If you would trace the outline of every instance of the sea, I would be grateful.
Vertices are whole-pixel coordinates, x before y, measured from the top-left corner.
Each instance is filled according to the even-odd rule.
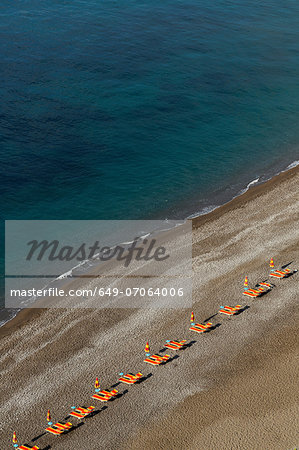
[[[299,159],[299,2],[295,0],[268,0],[264,2],[241,0],[117,0],[2,0],[0,11],[0,54],[1,76],[0,141],[1,289],[4,284],[4,221],[12,219],[85,219],[121,220],[126,219],[181,219],[205,213],[237,196],[253,184],[259,183],[296,164]],[[3,322],[15,312],[2,310]]]

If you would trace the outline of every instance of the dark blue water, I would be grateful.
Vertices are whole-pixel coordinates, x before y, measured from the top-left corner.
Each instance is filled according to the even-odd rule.
[[[6,219],[103,219],[182,218],[189,214],[228,199],[253,179],[277,172],[299,157],[299,4],[297,0],[270,0],[263,2],[240,0],[133,1],[81,0],[2,0],[0,14],[1,113],[0,117],[1,173],[1,218]]]

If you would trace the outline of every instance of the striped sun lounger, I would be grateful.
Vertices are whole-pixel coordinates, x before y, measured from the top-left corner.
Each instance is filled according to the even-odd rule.
[[[58,422],[46,428],[46,431],[52,434],[56,435],[60,435],[70,430],[73,426],[71,422],[63,423]]]
[[[89,416],[95,409],[95,407],[93,406],[91,406],[87,408],[79,407],[71,411],[69,415],[76,418],[81,419]]]
[[[134,384],[138,381],[143,377],[143,374],[140,372],[135,375],[130,373],[129,373],[120,377],[119,380],[121,382],[127,384]]]
[[[291,270],[287,268],[288,269],[280,270],[276,270],[270,273],[270,276],[277,278],[284,278],[290,275],[291,274]]]
[[[256,298],[269,291],[271,289],[266,287],[265,287],[261,286],[263,287],[258,287],[255,289],[249,289],[244,291],[243,294],[244,295]]]
[[[103,390],[96,394],[92,395],[92,398],[105,402],[109,401],[116,397],[118,393],[118,390],[114,389],[111,391]]]
[[[152,355],[150,356],[143,361],[145,362],[154,365],[160,365],[165,363],[169,360],[170,356],[171,355],[166,355],[162,356],[158,355]]]
[[[253,289],[248,289],[243,292],[243,296],[244,295],[252,297],[258,297],[267,292],[271,290],[274,286],[274,285],[268,282],[261,282],[257,284],[257,286]]]
[[[219,313],[227,315],[234,315],[238,313],[242,308],[242,306],[241,305],[237,305],[234,307],[226,306],[222,307],[219,309]]]
[[[183,340],[181,341],[167,341],[165,345],[166,348],[174,350],[178,350],[182,349],[186,346],[187,340]]]
[[[193,325],[189,328],[190,331],[194,331],[199,333],[203,333],[207,331],[212,327],[212,323],[210,322],[205,323],[207,324],[201,324],[197,323]]]
[[[34,446],[34,447],[23,445],[19,445],[21,446],[17,447],[17,450],[38,450],[41,449],[37,446]]]

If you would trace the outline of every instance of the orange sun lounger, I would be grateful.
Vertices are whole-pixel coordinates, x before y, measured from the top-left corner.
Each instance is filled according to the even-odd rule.
[[[170,356],[171,355],[166,355],[162,356],[158,355],[152,355],[150,356],[143,361],[153,365],[159,365],[165,363],[169,360]]]
[[[87,408],[80,407],[73,409],[71,413],[69,415],[76,418],[81,419],[89,416],[95,409],[95,407],[93,406],[91,406]]]
[[[207,324],[201,324],[197,323],[193,325],[189,328],[189,330],[194,331],[199,333],[203,333],[207,331],[212,327],[212,323],[210,322],[205,323]]]
[[[222,307],[219,309],[219,313],[225,314],[228,315],[233,315],[237,314],[240,310],[241,308],[242,310],[242,305],[237,305],[234,307],[226,306]]]
[[[165,347],[170,349],[175,350],[183,349],[186,345],[187,340],[177,341],[173,341],[171,340],[166,342]]]
[[[63,423],[58,422],[46,428],[46,431],[52,434],[56,435],[60,435],[70,430],[73,426],[71,422]]]
[[[273,286],[269,283],[259,283],[259,287],[258,285],[255,289],[248,289],[243,292],[243,296],[244,295],[252,297],[258,297],[272,289]]]
[[[21,446],[17,447],[17,450],[39,450],[39,447],[35,446],[34,447],[30,447],[25,445],[19,445]]]
[[[244,295],[252,297],[258,297],[265,293],[269,291],[275,286],[268,282],[261,282],[253,289],[248,289],[243,292],[243,296]]]
[[[118,390],[114,389],[111,391],[103,390],[96,394],[92,395],[92,398],[105,402],[111,400],[117,396],[118,392]]]
[[[136,375],[129,373],[120,377],[119,380],[121,382],[128,384],[133,384],[140,380],[142,378],[143,374],[139,372]]]
[[[274,271],[270,273],[270,276],[277,278],[284,278],[291,274],[291,270],[287,268],[286,269],[280,270],[274,270]]]

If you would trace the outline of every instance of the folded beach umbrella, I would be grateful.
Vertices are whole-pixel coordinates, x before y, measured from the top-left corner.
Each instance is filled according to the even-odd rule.
[[[246,287],[248,287],[248,278],[249,277],[245,276],[244,285]]]
[[[151,353],[150,352],[149,342],[146,342],[145,349],[144,350],[146,353],[147,354]]]
[[[98,378],[97,376],[95,382],[94,386],[96,391],[99,390],[100,385],[99,382]]]
[[[194,322],[194,314],[192,310],[191,314],[191,318],[190,321],[193,322]]]
[[[49,409],[47,412],[47,421],[50,426],[52,423],[50,411]]]
[[[13,440],[13,444],[18,444],[17,439],[16,433],[14,430],[13,435],[13,439],[12,442]],[[14,446],[17,447],[17,445]]]
[[[274,268],[274,262],[273,258],[271,258],[269,266],[271,267],[269,268]]]

